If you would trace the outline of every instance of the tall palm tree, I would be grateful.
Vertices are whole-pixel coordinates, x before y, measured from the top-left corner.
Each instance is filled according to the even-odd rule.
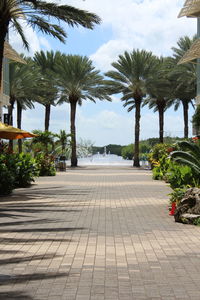
[[[10,71],[10,105],[8,108],[12,120],[13,109],[16,102],[17,106],[17,127],[21,129],[22,115],[22,110],[26,110],[27,108],[31,109],[34,108],[33,101],[34,96],[35,82],[37,74],[32,68],[33,64],[32,60],[29,58],[24,58],[24,59],[27,63],[26,65],[18,63],[10,63],[9,67]],[[20,139],[18,142],[19,150],[20,153],[22,150],[22,142]],[[12,148],[12,143],[10,143],[10,147]]]
[[[39,76],[40,77],[38,81],[38,87],[35,94],[37,101],[43,105],[44,105],[45,109],[45,131],[48,131],[49,129],[50,118],[51,108],[52,105],[55,106],[58,92],[57,84],[55,78],[55,73],[53,72],[55,68],[56,61],[60,55],[60,53],[51,51],[51,52],[47,51],[46,53],[43,51],[39,51],[41,52],[36,52],[34,58],[35,63],[38,68]]]
[[[148,96],[145,100],[143,105],[148,105],[151,110],[153,108],[154,112],[158,112],[159,116],[159,142],[162,143],[164,142],[164,113],[169,106],[168,104],[169,102],[171,91],[171,87],[170,82],[167,77],[168,73],[169,73],[165,65],[165,59],[161,57],[162,58],[158,58],[157,65],[157,71],[152,74],[147,80],[147,86]]]
[[[60,87],[61,91],[61,95],[60,99],[58,103],[62,104],[62,103],[66,102],[70,104],[70,111],[71,133],[72,150],[71,157],[71,166],[76,168],[77,164],[76,137],[76,129],[75,125],[76,113],[77,105],[81,105],[84,100],[90,100],[96,103],[96,99],[103,100],[105,99],[110,101],[111,100],[107,93],[104,80],[99,71],[92,65],[92,61],[86,57],[81,56],[77,55],[62,55],[57,63],[57,67],[58,83]]]
[[[196,93],[196,68],[195,64],[188,63],[183,65],[177,65],[178,62],[189,49],[197,37],[195,36],[191,39],[187,36],[183,36],[185,37],[181,37],[177,43],[178,47],[172,47],[173,53],[173,57],[168,60],[170,66],[171,63],[171,71],[169,74],[169,78],[173,91],[171,103],[175,104],[173,109],[177,110],[182,104],[183,109],[184,129],[184,138],[188,138],[189,130],[188,121],[189,123],[188,116],[188,112],[190,103],[194,108],[193,101],[194,97],[195,99]]]
[[[140,124],[140,116],[142,100],[146,96],[147,90],[146,81],[152,73],[156,70],[156,66],[157,62],[156,57],[150,52],[143,50],[133,50],[130,54],[126,51],[123,55],[119,55],[118,61],[111,64],[115,70],[107,72],[106,75],[111,78],[107,84],[111,94],[122,93],[121,101],[125,101],[124,107],[128,106],[128,112],[135,108],[135,134],[134,157],[134,166],[138,167],[140,166],[139,159],[139,146]]]
[[[50,35],[56,38],[63,43],[66,37],[66,33],[62,27],[60,26],[60,22],[64,22],[71,26],[76,26],[80,25],[86,28],[92,29],[95,24],[100,24],[100,18],[96,15],[87,11],[78,9],[74,7],[67,5],[59,5],[55,3],[49,3],[48,1],[36,0],[1,0],[0,3],[0,60],[0,87],[1,85],[1,75],[3,56],[4,47],[4,43],[10,27],[13,27],[20,36],[23,42],[24,46],[28,49],[29,45],[25,35],[22,27],[21,20],[34,29],[37,29],[43,33]]]

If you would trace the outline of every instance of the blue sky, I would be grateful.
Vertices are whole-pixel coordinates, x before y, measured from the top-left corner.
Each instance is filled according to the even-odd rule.
[[[192,36],[196,31],[196,20],[184,18],[178,19],[177,16],[181,8],[184,4],[185,0],[111,0],[70,0],[60,0],[59,3],[72,5],[98,14],[102,20],[102,24],[95,27],[93,31],[80,28],[73,29],[66,26],[65,28],[68,34],[66,44],[62,44],[52,38],[36,33],[30,28],[24,28],[31,46],[31,50],[28,55],[33,55],[35,51],[44,50],[58,50],[67,54],[72,54],[87,55],[92,59],[95,67],[104,72],[110,69],[110,64],[117,59],[118,55],[123,53],[126,50],[130,51],[134,49],[145,49],[152,52],[157,55],[171,55],[171,46],[175,46],[179,37],[186,35]],[[77,134],[78,138],[87,139],[92,141],[97,145],[105,145],[111,143],[126,145],[133,142],[134,136],[133,125],[134,127],[134,112],[128,113],[117,96],[113,96],[113,103],[103,102],[92,103],[86,102],[77,110]],[[143,108],[141,120],[141,139],[158,136],[158,116],[147,108]],[[177,113],[171,109],[166,112],[165,119],[165,135],[176,136],[183,136],[183,127],[182,108]],[[40,105],[36,105],[35,110],[28,110],[23,113],[23,122],[22,127],[28,130],[39,129],[44,129],[44,108]],[[58,133],[60,129],[66,129],[69,133],[69,108],[67,104],[62,106],[53,108],[51,116],[50,130]],[[14,48],[19,52],[24,52],[20,38],[11,32],[10,35],[10,41]],[[194,110],[190,109],[190,120]]]

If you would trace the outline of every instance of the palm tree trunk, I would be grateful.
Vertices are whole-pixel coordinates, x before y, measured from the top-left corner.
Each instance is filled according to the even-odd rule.
[[[10,105],[8,107],[8,113],[10,117],[9,121],[9,125],[13,125],[13,112],[15,100],[16,100],[15,97],[14,98],[11,94],[10,99]],[[9,150],[12,154],[13,150],[13,140],[9,140]]]
[[[77,167],[77,163],[76,148],[76,133],[75,122],[76,112],[76,108],[77,102],[75,101],[71,101],[70,104],[71,111],[70,112],[71,128],[71,133],[72,145],[71,162],[71,167]]]
[[[7,24],[2,24],[0,23],[1,32],[0,35],[0,90],[1,88],[2,81],[2,77],[3,61],[3,57],[4,47],[4,43],[6,39],[6,36],[8,32],[9,21]]]
[[[51,104],[46,104],[45,107],[45,131],[49,131],[50,116],[51,110]]]
[[[182,100],[183,109],[184,119],[184,138],[188,138],[189,129],[188,124],[188,109],[189,109],[188,105],[188,101],[184,101]]]
[[[159,141],[160,143],[164,143],[164,109],[162,106],[158,108],[159,116]]]
[[[22,108],[18,100],[17,102],[17,126],[20,130],[21,129],[22,113]],[[22,151],[22,139],[18,139],[18,152],[21,153]]]
[[[138,167],[140,167],[139,156],[139,142],[140,126],[140,117],[141,103],[141,99],[135,99],[135,145],[134,158],[134,162],[133,166]]]

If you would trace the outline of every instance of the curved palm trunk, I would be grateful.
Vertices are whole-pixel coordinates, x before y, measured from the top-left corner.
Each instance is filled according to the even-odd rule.
[[[20,130],[21,129],[22,113],[22,108],[18,100],[17,102],[17,126]],[[22,151],[22,139],[18,139],[18,152],[21,153]]]
[[[71,162],[71,167],[77,167],[77,163],[76,148],[76,133],[75,122],[76,112],[76,108],[77,102],[75,101],[70,101],[70,106],[71,110],[70,112],[71,128],[71,137],[72,145]]]
[[[141,99],[135,99],[135,146],[134,157],[134,161],[133,166],[138,167],[140,167],[139,156],[139,143],[140,127],[140,117],[141,103]]]
[[[46,104],[45,107],[45,131],[49,131],[50,116],[51,110],[51,104]]]
[[[159,116],[159,141],[160,143],[164,143],[164,108],[165,107],[161,106],[158,108]]]
[[[183,109],[184,119],[184,138],[188,138],[189,133],[188,120],[188,111],[189,107],[188,105],[188,101],[186,101],[182,100]]]

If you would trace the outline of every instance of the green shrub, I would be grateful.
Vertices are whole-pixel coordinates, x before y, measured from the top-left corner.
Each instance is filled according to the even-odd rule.
[[[198,218],[196,220],[195,219],[193,224],[199,226],[200,226],[200,217]]]
[[[39,171],[39,176],[54,176],[56,175],[56,171],[54,161],[54,157],[50,155],[46,154],[41,154],[41,153],[37,155],[35,159],[36,159],[37,164]]]
[[[179,203],[184,196],[187,190],[187,187],[182,187],[184,188],[175,188],[172,193],[169,194],[170,198],[170,203],[175,202],[177,203],[175,204],[179,204]]]
[[[121,154],[124,159],[127,159],[132,160],[133,158],[134,152],[134,148],[133,144],[129,144],[131,145],[125,146],[123,147],[121,151]]]
[[[39,174],[37,165],[35,161],[31,156],[30,154],[26,154],[22,153],[20,154],[15,154],[15,167],[14,165],[15,171],[15,187],[26,187],[30,185],[32,183],[30,182],[34,182],[34,178],[38,176]]]
[[[10,154],[6,153],[8,154],[1,154],[0,157],[0,194],[3,195],[10,194],[14,188],[25,187],[29,186],[34,180],[34,177],[38,176],[38,170],[34,159],[28,154],[20,153],[22,154]]]
[[[180,188],[188,185],[193,186],[195,185],[195,180],[194,175],[190,167],[185,165],[179,165],[174,162],[171,161],[169,165],[168,172],[167,170],[166,177],[166,181],[170,183],[170,187],[173,189]]]
[[[0,195],[9,195],[12,191],[14,188],[14,183],[15,179],[13,174],[9,169],[6,163],[7,163],[7,156],[5,155],[0,155]]]
[[[38,177],[38,169],[35,161],[31,156],[30,154],[26,154],[22,153],[20,154],[6,154],[4,155],[6,159],[6,165],[9,170],[14,178],[14,187],[16,188],[29,186],[33,181],[34,183],[34,177]]]

